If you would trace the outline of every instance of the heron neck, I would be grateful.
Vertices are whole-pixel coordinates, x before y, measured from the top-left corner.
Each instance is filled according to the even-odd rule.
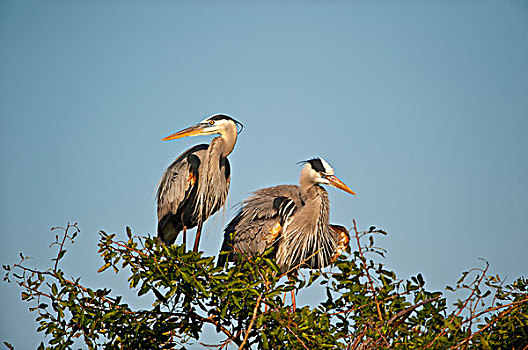
[[[318,214],[314,216],[315,220],[317,221],[317,225],[318,229],[323,229],[329,225],[329,203],[328,194],[326,190],[321,186],[317,184],[311,183],[301,183],[301,195],[306,207],[312,207],[314,212]]]
[[[221,133],[221,136],[218,137],[213,140],[219,139],[221,139],[217,141],[222,144],[221,147],[221,156],[226,157],[232,152],[235,146],[237,139],[237,132],[236,128],[229,128]],[[222,142],[219,141],[221,140]]]

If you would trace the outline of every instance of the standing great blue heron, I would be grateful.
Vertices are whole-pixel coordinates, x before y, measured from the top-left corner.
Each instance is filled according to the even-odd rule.
[[[165,244],[173,244],[180,231],[184,231],[184,244],[186,240],[186,230],[198,226],[193,251],[197,252],[203,223],[224,205],[228,194],[230,181],[230,166],[227,156],[233,151],[237,138],[237,126],[242,124],[226,115],[219,114],[209,117],[201,122],[162,139],[163,141],[172,140],[188,136],[218,134],[209,144],[199,144],[187,150],[176,159],[166,170],[161,178],[157,192],[158,236]]]
[[[327,184],[350,193],[355,194],[350,188],[334,176],[334,171],[328,163],[320,157],[306,161],[301,171],[299,182],[301,186],[291,185],[283,185],[257,190],[255,195],[244,201],[239,212],[226,228],[222,247],[222,251],[229,252],[233,251],[248,254],[261,254],[272,245],[276,245],[275,255],[278,266],[283,273],[305,266],[312,268],[322,268],[333,262],[348,245],[349,239],[348,232],[343,226],[329,225],[329,203],[327,191],[319,184]],[[220,254],[218,265],[224,265],[227,259],[234,259],[226,254]]]

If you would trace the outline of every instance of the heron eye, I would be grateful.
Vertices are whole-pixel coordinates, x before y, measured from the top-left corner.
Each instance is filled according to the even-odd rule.
[[[211,119],[209,122],[210,125],[213,125],[214,123],[213,119],[212,121]]]

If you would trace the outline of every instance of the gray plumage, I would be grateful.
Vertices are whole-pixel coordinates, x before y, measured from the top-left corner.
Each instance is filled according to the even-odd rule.
[[[209,145],[205,144],[197,145],[187,150],[182,154],[166,169],[159,183],[157,194],[158,214],[158,237],[166,244],[173,244],[180,231],[189,229],[198,226],[194,247],[197,252],[202,226],[206,219],[214,214],[225,204],[229,189],[230,181],[230,165],[227,157],[232,151],[236,143],[237,137],[237,121],[225,115],[214,115],[195,125],[165,138],[164,140],[170,140],[182,137],[196,135],[221,134],[214,138]]]
[[[330,264],[342,250],[343,240],[343,231],[341,226],[332,227],[329,223],[329,203],[327,191],[319,184],[329,184],[353,194],[351,190],[333,175],[333,170],[324,160],[317,158],[306,162],[301,172],[300,179],[300,186],[292,185],[281,185],[256,191],[253,196],[242,202],[242,206],[239,212],[226,228],[222,250],[229,252],[235,251],[244,254],[262,254],[268,247],[275,246],[274,255],[279,268],[284,272],[303,266],[314,268],[321,268]],[[225,264],[227,259],[234,259],[234,253],[220,255],[219,264]]]

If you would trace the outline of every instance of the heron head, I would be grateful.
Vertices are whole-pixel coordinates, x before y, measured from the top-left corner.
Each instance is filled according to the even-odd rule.
[[[351,194],[355,195],[355,193],[345,184],[334,175],[334,170],[324,159],[320,158],[314,158],[303,162],[301,162],[305,164],[301,173],[301,177],[308,178],[311,182],[319,184],[324,184],[329,185],[342,190]]]
[[[236,141],[236,136],[243,128],[242,124],[229,116],[221,114],[215,114],[196,124],[175,133],[162,139],[164,141],[172,140],[189,136],[218,134],[223,136],[228,135],[234,135]],[[239,125],[241,130],[237,131],[237,130]]]

